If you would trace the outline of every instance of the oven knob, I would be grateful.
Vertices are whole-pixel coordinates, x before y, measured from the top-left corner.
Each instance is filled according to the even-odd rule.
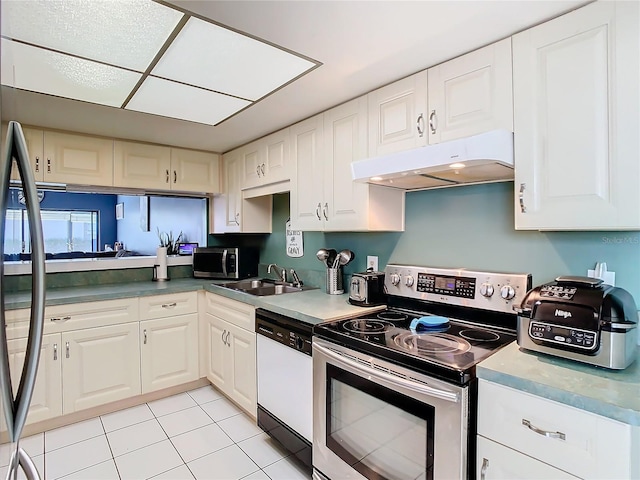
[[[513,287],[509,285],[504,285],[501,289],[500,293],[502,298],[506,300],[514,299],[515,295],[515,291]]]
[[[485,297],[490,297],[492,296],[494,292],[494,288],[492,284],[487,282],[481,285],[480,290],[481,295]]]
[[[390,277],[391,284],[395,286],[397,286],[400,282],[400,276],[397,274],[392,274]]]
[[[414,278],[410,275],[405,278],[405,284],[408,288],[409,287],[413,286],[414,282]]]

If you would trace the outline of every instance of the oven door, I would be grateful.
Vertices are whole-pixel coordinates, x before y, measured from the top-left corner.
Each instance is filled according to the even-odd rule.
[[[314,399],[313,450],[314,477],[319,478],[340,479],[401,480],[464,479],[467,475],[467,443],[469,431],[469,388],[450,384],[393,364],[314,337],[313,342]]]

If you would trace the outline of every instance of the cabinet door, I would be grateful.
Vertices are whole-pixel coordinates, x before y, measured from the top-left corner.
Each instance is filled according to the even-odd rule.
[[[170,186],[171,150],[169,147],[136,143],[130,142],[114,141],[114,185],[119,187],[161,189],[168,190]]]
[[[141,364],[142,394],[193,381],[198,379],[198,341],[197,337],[198,317],[197,312],[186,315],[182,315],[140,322],[141,340]]]
[[[290,180],[293,175],[293,166],[290,160],[290,132],[288,128],[269,135],[263,139],[265,176],[263,183],[272,183]]]
[[[152,295],[139,298],[139,315],[141,320],[171,317],[192,313],[197,313],[197,292],[184,292],[180,293],[161,295]]]
[[[260,140],[249,144],[240,149],[240,154],[243,173],[242,180],[242,188],[251,188],[263,184],[263,178],[266,174],[265,165],[263,155],[263,144]]]
[[[219,233],[230,232],[239,232],[242,219],[241,173],[242,174],[241,151],[234,151],[229,154],[224,156],[224,174],[225,180],[224,197],[224,219],[221,226],[222,228],[218,230]]]
[[[229,389],[227,368],[225,359],[228,357],[226,343],[225,339],[229,332],[226,321],[206,312],[205,316],[206,328],[205,334],[206,336],[205,348],[206,354],[206,376],[208,380],[222,391],[226,393]]]
[[[51,182],[86,185],[107,186],[113,186],[113,140],[77,135],[66,134],[54,132],[44,132],[44,144],[45,166],[44,181]]]
[[[256,417],[257,401],[257,390],[256,386],[257,382],[256,369],[256,346],[255,333],[237,327],[228,323],[226,326],[227,330],[231,332],[227,337],[226,347],[227,351],[227,363],[229,383],[227,392],[234,401],[252,415]]]
[[[171,147],[171,189],[176,191],[199,192],[210,194],[221,192],[220,179],[220,160],[219,155],[213,153],[181,149]]]
[[[427,128],[430,144],[461,138],[500,128],[513,131],[513,112],[511,39],[507,38],[501,41],[444,63],[428,69],[428,109]]]
[[[514,137],[516,157],[515,182],[515,223],[517,229],[578,230],[601,230],[640,228],[640,163],[638,159],[638,134],[640,130],[639,61],[640,55],[639,2],[595,2],[513,36]]]
[[[373,157],[405,150],[426,144],[427,140],[426,127],[426,106],[427,72],[423,71],[376,90],[368,94],[368,115],[369,141],[368,156]]]
[[[27,424],[36,422],[62,415],[62,410],[61,343],[61,334],[48,334],[43,336],[37,375],[27,418]],[[17,391],[26,354],[27,339],[16,339],[7,342],[11,377],[14,395]],[[3,430],[6,429],[3,421]]]
[[[63,398],[64,414],[66,414],[140,394],[140,366],[139,323],[131,323],[66,332],[62,334],[63,372]]]
[[[324,177],[323,132],[323,115],[321,114],[290,127],[290,136],[292,144],[293,159],[296,165],[296,171],[291,183],[290,206],[290,215],[293,228],[308,231],[318,231],[324,229],[324,218],[322,210],[324,197],[323,193]]]
[[[324,190],[323,215],[326,215],[325,222],[325,229],[334,231],[341,230],[350,231],[367,229],[368,196],[369,184],[353,182],[351,168],[351,162],[367,157],[367,100],[365,96],[339,106],[328,111],[324,112],[324,179]]]
[[[477,456],[476,462],[477,480],[550,480],[573,479],[578,478],[535,459],[478,435],[477,440]]]
[[[35,181],[39,182],[43,181],[44,163],[43,158],[43,131],[27,127],[22,128],[24,134],[30,161],[34,175]],[[2,123],[0,142],[3,154],[6,148],[6,140],[8,128],[8,124]],[[19,173],[14,163],[11,171],[10,180],[16,181],[20,181]]]

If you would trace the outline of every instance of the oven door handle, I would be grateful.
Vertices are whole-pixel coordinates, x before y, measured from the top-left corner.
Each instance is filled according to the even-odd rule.
[[[459,402],[460,397],[458,393],[451,392],[442,390],[414,382],[383,372],[340,355],[327,348],[314,343],[312,347],[328,357],[336,363],[349,366],[365,373],[371,378],[378,378],[399,387],[405,388],[413,392],[427,395],[455,403]]]

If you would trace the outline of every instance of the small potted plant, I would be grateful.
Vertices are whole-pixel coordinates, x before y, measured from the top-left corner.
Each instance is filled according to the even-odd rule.
[[[178,255],[178,244],[182,238],[183,232],[181,231],[179,235],[174,239],[172,231],[166,232],[160,232],[159,228],[157,228],[157,234],[160,242],[159,246],[167,249],[167,255]]]

